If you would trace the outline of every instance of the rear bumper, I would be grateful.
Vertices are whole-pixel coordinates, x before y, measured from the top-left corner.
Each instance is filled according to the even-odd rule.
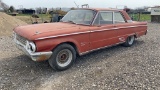
[[[18,41],[15,41],[18,48],[21,50],[34,61],[42,61],[47,60],[51,57],[52,53],[52,51],[46,52],[35,52],[33,53],[27,50],[26,47],[27,46],[25,46]]]

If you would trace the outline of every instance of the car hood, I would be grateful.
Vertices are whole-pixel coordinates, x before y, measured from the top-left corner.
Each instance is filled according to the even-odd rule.
[[[29,40],[35,40],[39,38],[48,37],[50,37],[60,35],[73,33],[78,32],[82,32],[87,30],[88,26],[79,25],[68,23],[59,22],[57,23],[49,23],[39,24],[29,25],[16,27],[14,30],[14,32],[18,34],[23,37],[27,38]]]

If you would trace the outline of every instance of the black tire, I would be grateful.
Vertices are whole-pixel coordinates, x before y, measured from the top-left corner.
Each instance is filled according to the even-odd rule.
[[[124,44],[123,42],[123,46],[128,47],[132,46],[133,45],[135,40],[135,36],[129,36],[126,40]]]
[[[51,67],[56,70],[58,71],[62,71],[67,69],[71,67],[73,64],[76,58],[76,52],[74,48],[70,45],[68,44],[62,44],[58,46],[53,50],[53,53],[49,60],[48,60]]]

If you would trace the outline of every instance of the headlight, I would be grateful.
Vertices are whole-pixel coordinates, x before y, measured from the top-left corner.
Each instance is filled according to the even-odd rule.
[[[36,45],[32,42],[27,41],[27,45],[26,46],[27,50],[32,51],[30,52],[35,52],[36,50]]]

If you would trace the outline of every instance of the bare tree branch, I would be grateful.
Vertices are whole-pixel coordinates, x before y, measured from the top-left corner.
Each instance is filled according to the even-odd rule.
[[[10,7],[1,0],[0,1],[0,8],[1,8],[6,11],[6,10],[10,9],[8,8]]]

